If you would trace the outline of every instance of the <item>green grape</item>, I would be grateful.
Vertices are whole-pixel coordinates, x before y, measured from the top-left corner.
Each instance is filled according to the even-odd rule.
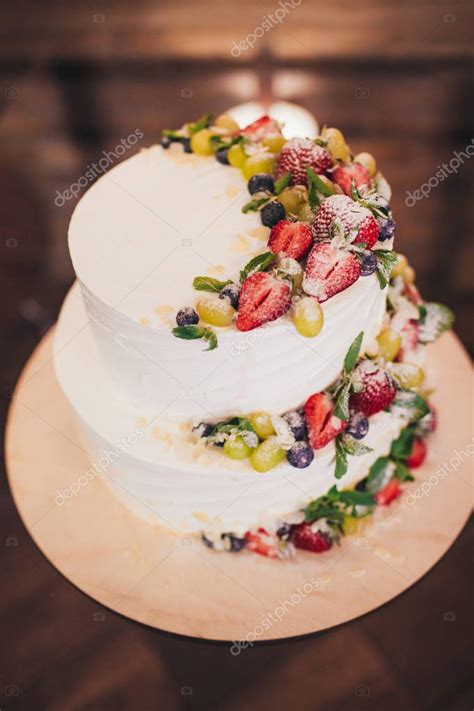
[[[247,156],[241,144],[238,143],[231,146],[228,151],[227,158],[230,165],[237,168],[241,168],[245,162],[247,158]]]
[[[249,414],[249,419],[251,423],[254,430],[260,439],[265,439],[276,433],[271,420],[271,416],[267,413],[263,411],[257,411]]]
[[[217,294],[209,294],[200,298],[196,304],[196,310],[200,318],[211,325],[219,327],[231,326],[235,312],[228,299],[219,299]]]
[[[301,299],[294,304],[293,309],[292,316],[294,324],[298,332],[303,336],[307,338],[312,338],[318,335],[322,328],[324,323],[324,316],[323,311],[318,301],[314,298],[308,296]]]
[[[214,149],[211,140],[212,132],[208,129],[202,129],[191,136],[190,143],[191,149],[195,154],[203,156],[209,156],[214,153]]]
[[[248,458],[251,454],[253,450],[243,439],[241,436],[237,436],[231,439],[227,439],[224,444],[223,451],[229,458],[237,460]]]
[[[377,339],[379,346],[379,351],[378,355],[388,361],[392,361],[396,358],[401,346],[401,339],[398,332],[390,328],[385,328],[379,335]]]
[[[257,471],[263,473],[268,471],[285,459],[286,455],[285,451],[279,445],[277,438],[272,436],[266,439],[255,448],[250,456],[250,462],[253,468]]]
[[[264,173],[273,174],[276,167],[275,155],[268,153],[257,153],[247,158],[242,167],[244,177],[248,180],[254,175],[258,173]]]

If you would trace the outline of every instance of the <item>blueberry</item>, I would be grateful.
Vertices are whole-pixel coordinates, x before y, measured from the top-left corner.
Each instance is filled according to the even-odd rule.
[[[201,533],[202,540],[206,546],[207,546],[210,548],[214,548],[214,542],[207,538],[204,533],[202,535]]]
[[[238,552],[244,548],[247,542],[245,538],[240,538],[232,534],[226,533],[222,535],[222,539],[227,538],[230,544],[230,548],[227,549],[231,552]]]
[[[372,274],[376,271],[377,267],[377,259],[375,254],[371,252],[366,252],[368,253],[363,254],[361,266],[361,276],[368,276]]]
[[[219,298],[222,299],[226,297],[228,298],[231,304],[234,309],[238,309],[240,293],[240,289],[239,285],[235,283],[231,283],[222,288],[219,294]]]
[[[286,540],[290,536],[292,529],[292,525],[288,523],[284,523],[277,531],[277,535],[278,537]]]
[[[189,307],[185,307],[178,311],[176,318],[176,322],[179,326],[192,325],[198,324],[199,321],[199,317],[197,313],[193,308]]]
[[[266,226],[271,227],[281,220],[284,219],[286,214],[284,206],[278,201],[274,200],[265,205],[261,210],[260,215],[262,224]]]
[[[394,236],[395,230],[395,223],[393,219],[389,218],[381,222],[380,229],[379,240],[384,241],[390,239]]]
[[[283,419],[287,422],[290,427],[292,433],[296,440],[299,441],[306,439],[307,433],[306,422],[302,411],[291,411],[283,414]]]
[[[162,136],[161,141],[160,140],[161,145],[165,150],[168,149],[173,141],[172,141],[171,137],[167,136]]]
[[[227,147],[222,147],[217,150],[215,156],[217,161],[222,164],[225,165],[229,165],[228,156],[228,152],[229,148]]]
[[[369,420],[364,416],[360,413],[356,413],[350,416],[349,424],[346,429],[346,433],[350,435],[354,438],[359,440],[365,437],[369,429]]]
[[[179,142],[183,145],[184,151],[184,152],[188,153],[192,153],[192,151],[190,143],[190,139],[187,137],[183,137],[179,139]]]
[[[275,188],[274,181],[271,175],[266,173],[258,173],[253,175],[248,182],[248,190],[251,195],[256,194],[254,193],[265,191],[273,194],[275,192]]]
[[[310,465],[314,457],[314,452],[310,445],[306,442],[301,441],[295,443],[287,453],[287,459],[291,466],[298,468],[305,468]]]

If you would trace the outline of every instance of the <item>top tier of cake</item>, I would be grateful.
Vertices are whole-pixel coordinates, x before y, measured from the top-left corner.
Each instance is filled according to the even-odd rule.
[[[82,288],[87,310],[104,358],[124,396],[134,402],[151,401],[158,411],[177,418],[223,416],[262,408],[277,413],[296,406],[311,392],[324,389],[339,375],[348,346],[360,331],[365,331],[364,347],[368,346],[380,330],[385,308],[385,291],[380,288],[375,274],[358,281],[323,304],[325,324],[317,339],[310,341],[296,333],[287,316],[245,335],[234,328],[219,329],[219,348],[205,353],[203,342],[177,340],[171,333],[177,309],[195,302],[192,280],[198,275],[210,275],[220,279],[238,279],[239,270],[252,256],[265,251],[269,229],[261,225],[258,213],[243,214],[241,208],[248,199],[246,183],[238,169],[219,164],[215,159],[186,154],[179,145],[166,151],[155,145],[120,164],[97,181],[80,201],[70,222],[69,243],[73,264]]]

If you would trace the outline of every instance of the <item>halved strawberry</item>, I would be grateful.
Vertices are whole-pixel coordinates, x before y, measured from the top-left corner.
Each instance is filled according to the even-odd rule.
[[[325,174],[332,166],[332,159],[330,153],[324,148],[319,146],[310,139],[302,138],[295,138],[288,141],[283,147],[280,153],[278,163],[276,175],[277,179],[289,171],[291,175],[290,185],[307,185],[308,179],[306,171],[306,167],[310,167],[318,174]]]
[[[248,531],[245,535],[245,539],[247,542],[246,548],[254,552],[267,557],[274,558],[278,557],[278,543],[277,539],[270,536],[265,529],[259,528],[256,532]]]
[[[402,491],[396,478],[392,478],[379,492],[376,493],[374,497],[378,505],[388,505],[402,493]]]
[[[334,415],[334,406],[329,396],[325,392],[314,394],[307,399],[304,409],[309,441],[313,449],[317,450],[323,447],[336,437],[339,433],[343,431],[347,425],[347,421],[342,420]]]
[[[335,249],[330,243],[318,243],[314,245],[308,257],[304,274],[303,285],[303,290],[308,294],[315,297],[321,302],[325,301],[337,293],[344,290],[353,284],[359,277],[361,273],[360,261],[355,254],[345,249]]]
[[[363,360],[354,372],[354,379],[361,382],[362,391],[352,393],[350,400],[350,406],[351,410],[362,413],[368,417],[388,407],[393,400],[396,394],[396,388],[394,382],[389,374],[370,360]]]
[[[271,251],[277,254],[282,253],[286,256],[296,259],[302,258],[308,251],[313,240],[310,227],[306,223],[300,222],[291,222],[287,220],[281,220],[276,224],[271,229],[268,245]]]
[[[350,196],[351,194],[352,183],[354,183],[357,189],[364,188],[370,188],[371,182],[371,176],[367,169],[359,163],[352,163],[350,164],[336,167],[331,175],[331,179],[342,189],[345,194]]]
[[[257,142],[267,136],[281,135],[281,130],[278,122],[267,115],[264,115],[258,119],[239,131],[238,134],[243,135]]]
[[[238,313],[236,323],[237,328],[241,331],[248,331],[279,318],[287,312],[291,305],[291,287],[288,282],[277,278],[266,272],[257,272],[248,277],[244,282],[240,292]]]
[[[332,238],[331,228],[334,222],[341,225],[343,229],[345,238],[351,237],[353,243],[364,243],[367,249],[371,249],[379,239],[380,228],[377,221],[369,209],[363,206],[346,195],[333,195],[323,201],[315,216],[312,225],[313,235],[316,241],[326,241]]]
[[[413,441],[412,448],[411,452],[409,456],[406,460],[406,465],[411,469],[420,467],[424,461],[426,457],[427,453],[427,448],[426,444],[424,440],[420,438],[415,438]]]
[[[329,550],[332,546],[332,539],[328,533],[317,529],[313,530],[313,524],[303,523],[293,527],[289,539],[297,549],[298,548],[313,552],[320,553]]]

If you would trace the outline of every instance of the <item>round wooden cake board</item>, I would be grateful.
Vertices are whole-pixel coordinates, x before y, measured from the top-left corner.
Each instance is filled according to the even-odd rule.
[[[230,652],[237,655],[247,644],[316,632],[361,616],[394,598],[420,579],[445,553],[463,527],[471,511],[472,491],[471,375],[470,363],[459,341],[449,333],[429,349],[429,363],[438,389],[432,399],[439,413],[439,428],[430,440],[428,461],[416,473],[416,481],[409,485],[404,496],[388,507],[379,507],[373,519],[322,556],[299,551],[295,559],[278,561],[244,551],[235,555],[208,550],[195,536],[178,536],[131,513],[111,493],[108,483],[96,476],[90,480],[83,476],[92,464],[77,431],[74,415],[55,378],[52,359],[52,333],[46,336],[27,364],[14,396],[7,429],[7,466],[14,499],[27,529],[45,556],[69,581],[104,606],[140,622],[170,632],[214,640],[230,640]],[[77,493],[67,501],[57,494],[79,480],[84,485],[73,487]]]

